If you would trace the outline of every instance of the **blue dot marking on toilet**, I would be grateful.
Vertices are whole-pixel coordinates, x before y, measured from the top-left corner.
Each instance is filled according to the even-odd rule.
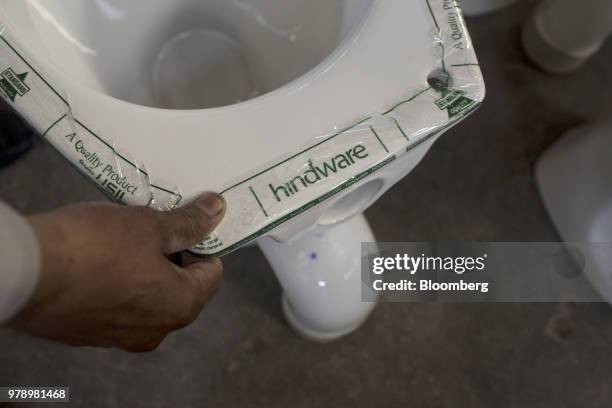
[[[310,260],[314,261],[318,259],[318,256],[316,252],[311,252],[310,255]]]

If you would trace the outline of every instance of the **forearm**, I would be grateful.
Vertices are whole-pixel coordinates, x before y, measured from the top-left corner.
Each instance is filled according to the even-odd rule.
[[[32,295],[39,279],[41,262],[39,245],[35,234],[28,221],[6,205],[0,202],[0,324],[5,322],[17,314],[25,305]]]

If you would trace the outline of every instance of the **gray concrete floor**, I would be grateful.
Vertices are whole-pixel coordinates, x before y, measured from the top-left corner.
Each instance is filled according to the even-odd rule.
[[[382,304],[360,331],[338,342],[325,345],[310,343],[294,335],[284,322],[279,303],[280,288],[261,254],[253,247],[227,257],[225,282],[221,291],[195,325],[171,336],[156,353],[135,356],[115,350],[73,349],[7,331],[0,331],[0,385],[71,385],[74,406],[92,407],[289,407],[394,407],[405,406],[428,407],[451,406],[490,407],[611,407],[610,372],[612,368],[612,308],[603,304],[447,304]],[[540,154],[567,129],[600,116],[612,109],[612,42],[582,71],[569,77],[553,77],[542,74],[527,62],[519,46],[519,28],[530,7],[529,1],[489,18],[468,21],[488,84],[488,100],[477,114],[444,136],[419,167],[367,212],[380,241],[459,240],[524,241],[552,241],[559,240],[540,202],[532,174],[533,164]],[[9,169],[0,171],[0,196],[25,212],[41,211],[77,201],[104,199],[49,147],[39,144],[27,157]]]

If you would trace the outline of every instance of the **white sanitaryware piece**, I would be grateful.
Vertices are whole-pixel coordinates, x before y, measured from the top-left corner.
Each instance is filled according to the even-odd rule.
[[[518,0],[460,0],[459,3],[463,11],[466,16],[479,16],[491,13],[499,10],[512,4]]]
[[[360,287],[358,243],[374,239],[363,218],[354,218],[415,167],[440,135],[473,111],[484,98],[485,89],[478,63],[459,10],[451,0],[147,0],[3,0],[0,10],[0,94],[80,171],[118,202],[169,210],[207,191],[221,191],[228,204],[226,218],[215,233],[193,251],[220,256],[259,239],[285,290],[287,317],[301,333],[327,340],[352,331],[366,318],[373,305],[363,303],[354,289]],[[297,252],[312,244],[320,262],[293,265]]]
[[[364,216],[360,215],[331,229],[324,229],[287,244],[279,243],[269,238],[260,239],[259,245],[275,271],[284,290],[283,307],[288,321],[295,330],[307,338],[319,341],[327,341],[336,339],[351,332],[360,326],[377,303],[371,301],[361,302],[362,291],[361,270],[361,243],[354,238],[358,237],[365,242],[374,242],[375,238]],[[328,301],[332,297],[338,300],[332,304]]]
[[[591,253],[585,254],[591,261],[591,267],[584,270],[590,281],[603,298],[612,304],[612,121],[579,127],[570,131],[549,149],[537,163],[536,174],[538,185],[546,207],[563,240],[572,243],[598,243],[590,248]]]
[[[588,60],[600,50],[605,41],[612,32],[612,2],[608,0],[590,0],[582,2],[573,0],[544,0],[535,11],[523,30],[523,44],[528,55],[536,64],[546,71],[556,74],[568,74],[574,72],[584,65]]]

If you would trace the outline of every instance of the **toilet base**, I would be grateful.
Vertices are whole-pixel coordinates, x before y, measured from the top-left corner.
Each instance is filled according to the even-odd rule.
[[[538,66],[546,72],[560,75],[573,73],[582,67],[593,56],[599,51],[607,37],[612,33],[612,6],[609,0],[590,0],[586,2],[578,2],[570,0],[547,0],[541,2],[523,28],[522,39],[524,49],[529,58]]]
[[[363,322],[353,326],[334,332],[327,332],[317,331],[316,329],[312,329],[303,324],[294,312],[288,300],[287,296],[283,293],[281,300],[283,312],[286,320],[290,327],[300,336],[307,340],[320,343],[330,343],[350,334],[358,329],[363,323]]]
[[[350,219],[331,227],[326,227],[288,243],[280,243],[268,238],[259,239],[258,244],[271,265],[283,289],[282,307],[289,325],[302,336],[310,340],[321,342],[328,342],[336,340],[358,329],[366,321],[377,302],[362,300],[362,289],[366,285],[361,278],[361,242],[376,242],[364,215],[357,215]]]
[[[612,276],[610,268],[612,264],[612,252],[608,249],[612,239],[612,165],[609,159],[609,153],[612,149],[612,121],[579,127],[571,130],[552,146],[539,160],[536,166],[536,178],[540,192],[547,210],[554,224],[564,241],[582,243],[598,243],[597,245],[585,246],[585,256],[591,260],[591,266],[585,269],[585,274],[594,287],[605,300],[612,304]]]
[[[558,75],[568,75],[580,69],[589,59],[591,55],[586,55],[578,56],[562,50],[550,44],[542,33],[540,25],[539,16],[536,14],[532,15],[523,28],[522,35],[522,42],[524,50],[531,61],[541,69],[551,74]]]

